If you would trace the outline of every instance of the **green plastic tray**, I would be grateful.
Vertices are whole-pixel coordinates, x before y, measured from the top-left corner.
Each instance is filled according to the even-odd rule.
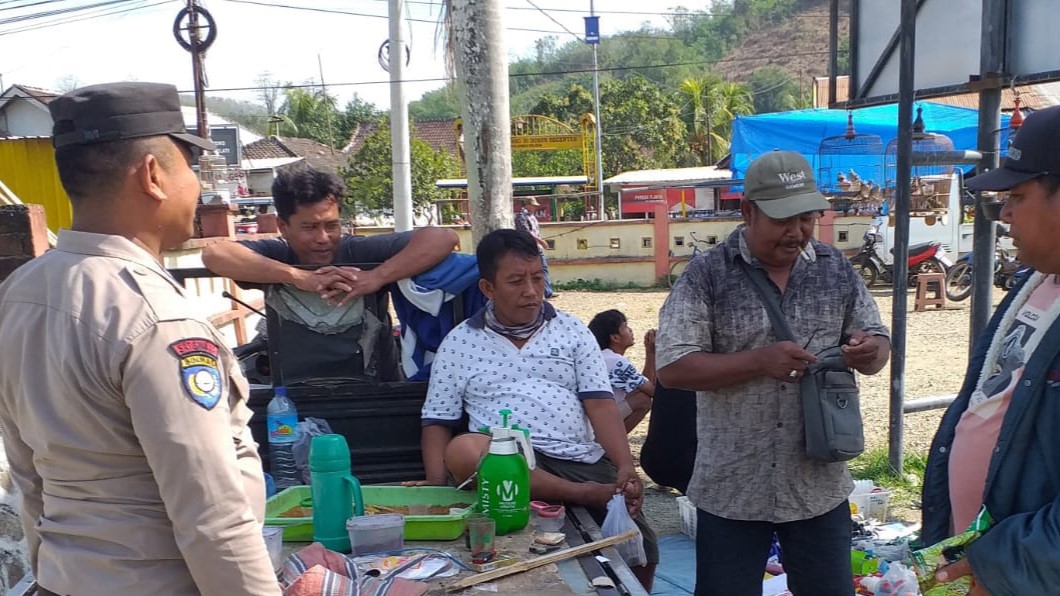
[[[456,504],[475,504],[478,500],[475,492],[446,487],[362,486],[362,492],[366,505],[395,506],[417,505],[444,506]],[[283,540],[291,542],[309,542],[313,540],[312,517],[277,517],[282,513],[299,505],[305,499],[311,498],[310,486],[295,486],[286,489],[275,495],[267,501],[265,525],[284,527]],[[404,539],[408,541],[441,541],[458,539],[463,533],[473,506],[461,513],[446,515],[405,515]]]

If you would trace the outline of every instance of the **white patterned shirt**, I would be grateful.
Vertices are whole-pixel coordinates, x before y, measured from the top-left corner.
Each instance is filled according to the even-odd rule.
[[[450,332],[443,341],[433,363],[427,398],[422,411],[423,424],[459,425],[463,412],[468,413],[470,430],[476,431],[485,426],[500,426],[500,410],[507,409],[512,412],[510,422],[529,429],[533,448],[551,457],[585,463],[596,463],[605,453],[596,441],[582,403],[586,399],[612,398],[611,388],[599,348],[593,336],[579,318],[557,311],[520,349],[506,338],[484,326],[484,317],[481,311]]]

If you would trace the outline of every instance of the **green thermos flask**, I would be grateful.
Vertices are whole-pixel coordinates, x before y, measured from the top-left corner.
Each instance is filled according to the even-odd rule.
[[[490,443],[489,452],[480,463],[477,477],[479,510],[496,521],[496,534],[501,535],[521,530],[528,524],[530,515],[530,470],[525,459],[520,452],[516,439],[512,437],[494,437]]]
[[[311,486],[313,517],[313,538],[328,549],[348,554],[352,550],[345,522],[351,517],[364,515],[364,504],[360,483],[351,473],[350,451],[344,436],[336,434],[324,434],[313,438],[310,446],[309,463],[311,475]]]

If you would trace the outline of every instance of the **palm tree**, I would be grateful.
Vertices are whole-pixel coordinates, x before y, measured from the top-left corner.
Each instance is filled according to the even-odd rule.
[[[691,77],[682,81],[679,88],[680,93],[692,108],[692,119],[688,127],[690,133],[688,142],[690,150],[695,157],[695,161],[700,165],[711,163],[712,145],[712,136],[710,132],[710,90],[721,80],[711,74],[698,77]]]
[[[753,96],[748,86],[742,83],[724,82],[714,87],[711,91],[711,104],[713,109],[711,135],[713,152],[711,158],[712,163],[728,154],[731,141],[733,123],[737,116],[754,114]]]
[[[443,17],[448,51],[461,105],[462,136],[467,165],[468,197],[470,202],[473,244],[477,244],[484,235],[495,229],[513,227],[508,58],[503,36],[503,7],[499,0],[445,0]]]
[[[714,75],[706,75],[698,77],[688,78],[680,84],[680,91],[694,110],[690,129],[689,145],[699,165],[707,165],[714,163],[728,152],[731,139],[732,124],[737,115],[754,114],[753,96],[749,88],[743,84],[723,81]]]

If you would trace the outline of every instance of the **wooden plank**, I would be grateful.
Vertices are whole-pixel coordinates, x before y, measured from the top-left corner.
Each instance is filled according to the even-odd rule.
[[[577,561],[586,577],[591,581],[594,578],[609,575],[600,563],[592,554],[577,557]],[[586,543],[586,539],[583,537],[580,526],[576,527],[568,517],[573,514],[573,506],[569,511],[563,530],[567,537],[567,543],[571,546],[578,546]],[[619,592],[614,588],[597,588],[596,591],[599,596],[618,596]]]
[[[631,539],[638,534],[634,529],[623,534],[555,552],[550,554],[520,562],[514,565],[464,578],[446,586],[446,592],[456,592],[478,584],[520,573],[539,567],[565,560]]]

